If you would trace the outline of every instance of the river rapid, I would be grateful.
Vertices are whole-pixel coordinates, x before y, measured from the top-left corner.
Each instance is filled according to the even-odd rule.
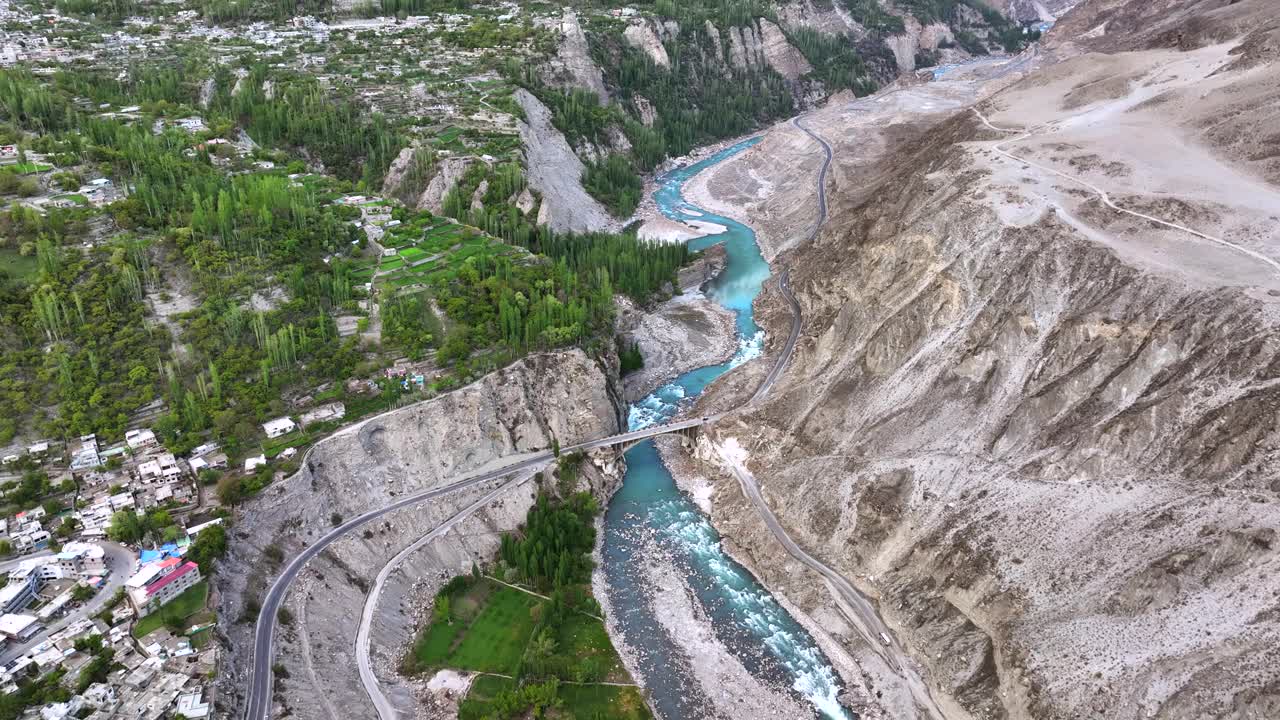
[[[693,500],[678,488],[652,441],[644,441],[626,453],[628,472],[605,512],[602,550],[607,599],[622,643],[630,650],[659,718],[682,720],[707,716],[708,699],[690,669],[703,659],[686,657],[670,633],[668,618],[657,617],[652,600],[654,574],[646,569],[657,553],[670,558],[693,600],[695,613],[708,622],[715,636],[756,680],[772,687],[785,688],[818,718],[851,720],[854,716],[838,702],[840,679],[811,636],[750,573],[723,551],[718,533]],[[628,425],[633,430],[666,421],[697,397],[717,377],[762,353],[763,332],[754,321],[752,304],[770,273],[750,227],[688,205],[680,193],[685,182],[699,172],[758,143],[758,138],[738,143],[696,163],[663,175],[653,196],[660,211],[672,220],[709,222],[726,227],[726,232],[689,241],[695,251],[723,242],[727,251],[726,267],[707,289],[708,296],[735,314],[739,349],[728,362],[689,371],[631,406]]]

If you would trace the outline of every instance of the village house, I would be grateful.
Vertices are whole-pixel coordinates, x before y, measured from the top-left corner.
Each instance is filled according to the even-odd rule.
[[[125,582],[126,593],[135,612],[140,619],[158,610],[188,589],[200,582],[201,576],[198,566],[194,562],[186,561],[178,557],[171,557],[147,564]]]
[[[145,483],[150,483],[162,481],[171,481],[180,477],[182,473],[181,467],[178,463],[176,457],[171,453],[166,452],[158,455],[147,461],[140,464],[137,469],[139,479]]]
[[[158,443],[153,430],[145,429],[136,429],[127,431],[125,435],[125,440],[130,450],[137,451],[149,447],[153,447]]]
[[[276,438],[287,434],[294,431],[297,427],[296,423],[289,417],[282,417],[265,422],[262,426],[268,438]]]
[[[74,471],[90,470],[102,464],[98,452],[98,446],[96,435],[92,434],[80,437],[80,447],[73,455],[70,468]]]

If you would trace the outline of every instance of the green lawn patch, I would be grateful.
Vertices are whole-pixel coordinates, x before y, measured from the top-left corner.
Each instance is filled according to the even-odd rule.
[[[0,251],[0,270],[11,277],[22,280],[33,280],[38,272],[38,262],[35,255],[23,256],[16,251],[5,249]]]
[[[294,447],[299,447],[309,443],[312,439],[309,433],[302,430],[296,430],[293,432],[276,438],[264,440],[263,449],[264,453],[269,459],[277,457],[280,453],[289,448]]]
[[[558,693],[564,704],[562,709],[568,712],[570,717],[582,720],[605,717],[615,720],[643,720],[651,717],[649,710],[637,688],[600,685],[583,685],[561,684]]]
[[[580,681],[597,681],[626,682],[630,678],[613,647],[603,623],[583,613],[569,614],[557,633],[557,644],[561,653],[579,660],[575,669],[579,676],[571,678]]]
[[[404,262],[402,258],[397,256],[386,258],[382,263],[380,272],[385,271],[393,270],[403,266]]]
[[[82,206],[88,205],[88,200],[84,195],[78,194],[65,194],[63,195],[55,196],[53,200],[67,200]]]
[[[459,720],[482,720],[494,712],[493,702],[501,692],[513,690],[516,686],[515,680],[488,675],[476,677],[459,709]]]
[[[509,674],[516,669],[535,624],[531,611],[542,601],[538,598],[484,579],[462,592],[450,596],[453,613],[452,622],[436,618],[416,640],[412,655],[412,671],[447,667],[465,670]]]
[[[544,712],[543,717],[570,720],[595,720],[600,717],[615,720],[646,720],[652,716],[637,688],[599,685],[579,685],[560,683],[556,689],[557,705]],[[486,718],[525,717],[521,714],[503,715],[496,701],[500,695],[516,693],[518,686],[515,680],[492,676],[480,676],[475,679],[459,710],[459,720],[482,720]]]
[[[133,627],[133,635],[137,638],[142,638],[161,627],[170,624],[181,624],[185,626],[188,618],[204,609],[207,599],[208,587],[207,580],[203,580],[178,596],[159,610],[138,620]]]
[[[29,174],[51,170],[53,166],[41,163],[26,162],[24,163],[17,163],[11,166],[18,174]]]
[[[399,250],[400,257],[406,262],[411,263],[428,256],[428,253],[416,247],[408,247]]]

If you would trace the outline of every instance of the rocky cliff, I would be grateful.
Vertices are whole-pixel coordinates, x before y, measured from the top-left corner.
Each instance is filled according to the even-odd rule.
[[[766,404],[714,428],[713,438],[740,442],[769,502],[794,538],[865,590],[921,667],[947,717],[1036,718],[1263,718],[1280,709],[1280,537],[1280,303],[1280,241],[1269,218],[1280,205],[1280,185],[1254,173],[1264,160],[1236,154],[1221,132],[1226,121],[1265,137],[1275,131],[1275,115],[1263,110],[1280,77],[1273,55],[1232,43],[1074,59],[1037,71],[981,104],[991,127],[973,113],[882,116],[880,126],[839,124],[855,112],[829,113],[820,133],[880,147],[877,154],[835,159],[831,220],[817,240],[782,255],[805,321],[796,355]],[[721,475],[714,501],[716,523],[769,583],[806,608],[857,656],[886,700],[902,694],[814,580],[784,556],[729,477]],[[775,340],[785,335],[789,314],[775,291],[763,296],[757,314]],[[1219,31],[1227,5],[1189,2],[1167,9],[1189,14]],[[1199,235],[1118,212],[1104,203],[1096,188],[1118,205],[1197,231]],[[709,407],[737,389],[728,382],[705,398]],[[1252,13],[1267,4],[1241,2],[1229,12]]]
[[[520,136],[525,149],[528,184],[542,196],[537,224],[546,225],[556,232],[585,232],[612,229],[618,224],[610,217],[607,209],[587,193],[580,180],[584,170],[583,162],[569,145],[563,134],[552,124],[550,111],[535,96],[523,89],[518,89],[514,96],[524,112],[525,118],[519,122]]]
[[[219,702],[225,709],[243,701],[244,677],[252,641],[254,609],[280,565],[328,530],[336,518],[349,519],[405,495],[440,485],[519,454],[550,447],[553,438],[567,444],[617,432],[623,417],[616,367],[606,367],[577,350],[532,356],[451,393],[355,424],[316,444],[295,476],[276,482],[247,504],[236,524],[230,553],[217,574],[218,610],[229,654]],[[354,639],[366,593],[374,577],[392,556],[497,485],[495,481],[390,514],[333,544],[311,562],[296,581],[286,604],[294,618],[278,630],[276,659],[288,674],[276,683],[277,711],[299,717],[340,719],[376,717],[355,671]],[[374,660],[395,705],[413,712],[412,689],[396,682],[394,669],[401,646],[414,633],[414,609],[436,584],[494,552],[499,533],[521,523],[537,489],[531,481],[504,494],[441,541],[408,558],[405,569],[389,587],[373,633]],[[620,468],[604,461],[604,471],[588,473],[603,495],[620,477]],[[415,580],[427,582],[411,594]]]

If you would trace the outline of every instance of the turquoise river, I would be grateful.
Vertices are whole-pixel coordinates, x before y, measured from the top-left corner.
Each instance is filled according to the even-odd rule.
[[[760,682],[787,689],[813,710],[814,717],[848,720],[854,716],[836,700],[841,689],[837,674],[810,635],[748,571],[723,552],[718,534],[693,500],[679,490],[651,441],[642,442],[626,454],[628,468],[623,484],[606,508],[603,550],[609,602],[623,640],[632,651],[658,715],[667,720],[700,717],[706,713],[706,700],[688,667],[701,659],[683,657],[654,615],[644,566],[655,539],[673,559],[717,637]],[[715,378],[761,353],[763,334],[754,321],[752,303],[771,272],[749,227],[688,205],[680,193],[685,182],[699,172],[753,145],[755,139],[736,144],[699,162],[664,175],[654,197],[662,214],[676,220],[702,220],[727,227],[726,232],[690,241],[690,248],[698,250],[723,242],[728,253],[725,269],[707,288],[708,296],[735,313],[739,349],[728,362],[687,372],[630,407],[629,425],[632,430],[667,420],[698,396]]]

